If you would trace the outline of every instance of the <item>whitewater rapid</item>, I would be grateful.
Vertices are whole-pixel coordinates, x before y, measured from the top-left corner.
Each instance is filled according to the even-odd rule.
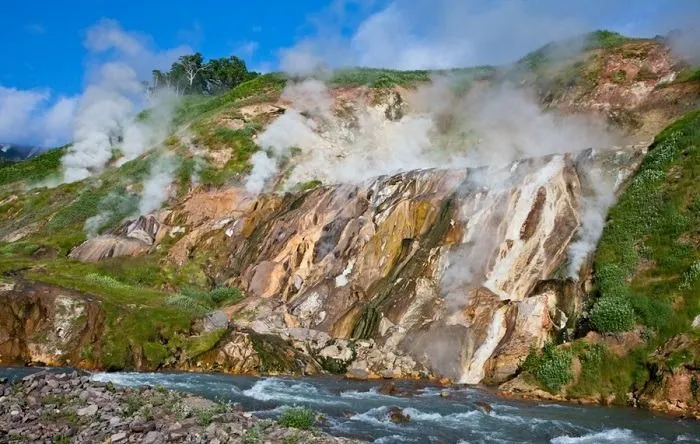
[[[405,381],[395,383],[401,396],[391,396],[380,393],[381,382],[350,381],[337,378],[259,378],[206,374],[178,373],[95,373],[92,377],[97,380],[132,386],[147,384],[191,392],[214,399],[240,403],[245,409],[253,411],[257,416],[274,418],[285,405],[304,405],[324,414],[326,419],[320,427],[332,434],[354,437],[377,443],[520,443],[527,442],[560,444],[583,443],[617,443],[626,444],[665,443],[700,443],[700,423],[659,417],[644,411],[546,403],[540,404],[504,400],[481,388],[462,386],[448,388]],[[403,424],[392,423],[388,412],[397,408],[410,417],[410,422]]]

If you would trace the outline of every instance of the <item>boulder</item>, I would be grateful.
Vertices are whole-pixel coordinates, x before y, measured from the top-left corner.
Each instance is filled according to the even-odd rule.
[[[402,424],[410,422],[410,416],[401,409],[397,407],[391,407],[387,414],[389,418],[393,423],[398,424]]]

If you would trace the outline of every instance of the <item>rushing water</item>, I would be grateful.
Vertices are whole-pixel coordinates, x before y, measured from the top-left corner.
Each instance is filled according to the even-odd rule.
[[[378,443],[554,443],[700,443],[700,423],[657,416],[640,410],[540,403],[528,403],[499,399],[487,390],[470,387],[454,387],[445,389],[435,386],[404,381],[395,383],[402,396],[389,396],[378,393],[382,382],[363,382],[332,378],[259,378],[213,374],[181,373],[94,373],[92,379],[130,386],[157,385],[198,394],[216,400],[237,402],[260,417],[275,417],[285,405],[304,405],[324,414],[327,419],[321,428],[332,434],[355,437]],[[407,424],[393,424],[387,414],[392,407],[399,407],[411,418]],[[21,377],[33,370],[29,369],[0,369],[0,377]],[[483,403],[493,408],[488,414]]]

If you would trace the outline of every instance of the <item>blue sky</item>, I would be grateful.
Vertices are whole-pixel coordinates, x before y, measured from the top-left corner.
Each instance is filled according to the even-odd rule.
[[[151,36],[156,47],[165,48],[187,45],[202,52],[208,57],[226,56],[244,49],[257,49],[252,53],[245,53],[246,59],[255,64],[274,62],[276,49],[293,44],[296,36],[302,33],[307,14],[324,6],[324,0],[245,2],[154,0],[140,2],[128,0],[48,1],[29,0],[22,2],[10,2],[2,7],[3,12],[0,16],[0,39],[6,43],[0,46],[1,60],[13,60],[12,64],[3,63],[0,69],[0,84],[24,89],[47,86],[67,94],[79,93],[83,85],[83,75],[86,52],[83,43],[86,30],[104,17],[118,21],[124,29],[145,33]]]
[[[207,59],[235,54],[244,58],[251,69],[303,71],[321,63],[333,66],[356,65],[408,68],[448,67],[490,63],[506,63],[549,41],[598,28],[614,29],[630,35],[652,35],[695,22],[700,16],[700,0],[321,0],[213,1],[155,0],[139,2],[128,0],[82,0],[52,1],[27,0],[3,5],[0,17],[0,56],[3,62],[0,68],[0,142],[5,141],[52,145],[70,140],[73,112],[96,64],[104,58],[119,57],[117,45],[110,54],[99,53],[85,44],[88,30],[107,24],[126,38],[134,39],[143,49],[135,61],[139,75],[146,78],[153,65],[170,63],[177,55],[194,50],[202,52]]]

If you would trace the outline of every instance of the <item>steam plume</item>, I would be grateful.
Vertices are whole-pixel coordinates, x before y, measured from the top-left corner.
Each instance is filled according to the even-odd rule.
[[[64,182],[71,182],[83,179],[102,170],[114,156],[114,151],[118,149],[124,156],[123,161],[132,159],[149,149],[166,135],[175,103],[172,95],[162,94],[148,99],[141,82],[152,69],[168,66],[179,55],[189,50],[184,47],[162,52],[148,50],[146,37],[124,31],[116,22],[104,20],[88,30],[85,45],[94,59],[100,61],[93,63],[88,75],[88,85],[79,100],[75,113],[73,137],[74,143],[62,160],[64,171]],[[148,126],[134,118],[134,113],[145,106],[153,107]],[[101,62],[107,56],[107,62]]]
[[[163,154],[155,159],[151,165],[151,170],[149,176],[143,183],[143,189],[139,205],[139,214],[144,215],[152,212],[160,208],[163,203],[169,196],[171,184],[178,165],[175,156],[168,154]]]

